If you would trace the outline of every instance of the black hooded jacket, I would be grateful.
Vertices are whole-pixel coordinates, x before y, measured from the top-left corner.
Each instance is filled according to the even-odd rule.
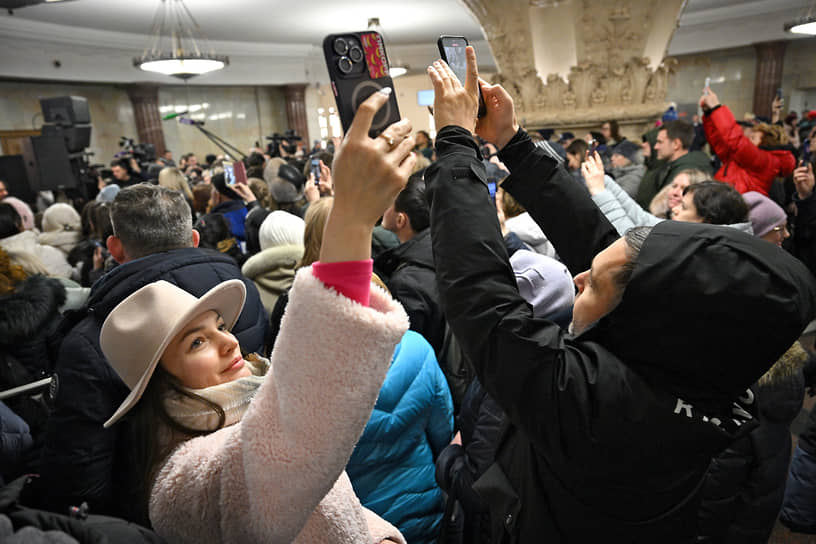
[[[758,401],[759,427],[730,446],[713,460],[703,487],[701,508],[698,515],[699,525],[698,541],[702,543],[761,544],[767,543],[782,505],[791,454],[790,424],[801,410],[805,389],[801,366],[806,354],[799,348],[800,356],[791,349],[768,371],[754,388]]]
[[[436,287],[433,257],[431,249],[430,228],[416,234],[412,239],[382,253],[374,263],[375,271],[386,284],[394,297],[404,306],[410,321],[410,329],[423,335],[432,346],[438,357],[442,348],[445,329],[445,322],[439,302],[439,295]]]
[[[53,370],[51,364],[56,358],[58,339],[57,328],[61,318],[59,310],[66,300],[66,290],[58,280],[35,274],[17,285],[14,291],[0,297],[0,391],[34,382],[50,374]],[[7,405],[29,425],[31,433],[35,440],[35,451],[40,445],[48,414],[48,408],[41,395],[29,395],[23,394],[6,400]]]
[[[467,131],[456,126],[441,129],[436,143],[439,160],[426,171],[431,203],[431,233],[441,302],[445,315],[488,393],[497,401],[512,422],[497,451],[497,462],[473,485],[491,507],[492,542],[685,542],[694,540],[699,492],[710,459],[755,425],[752,416],[754,396],[746,391],[793,342],[813,315],[816,287],[806,268],[779,248],[728,227],[667,222],[657,224],[645,242],[619,306],[577,338],[563,333],[556,324],[536,318],[517,290],[475,145]],[[502,186],[530,212],[573,274],[589,269],[592,257],[619,237],[586,193],[521,130],[499,154],[512,173]]]
[[[63,513],[67,506],[87,501],[93,513],[129,517],[133,513],[120,495],[128,477],[126,466],[120,466],[119,460],[125,458],[123,440],[117,440],[125,421],[104,430],[103,425],[130,392],[106,360],[99,345],[99,336],[103,322],[111,311],[125,298],[145,285],[160,280],[168,281],[198,297],[225,280],[239,278],[246,284],[247,296],[243,310],[233,330],[243,350],[261,352],[268,322],[255,285],[242,276],[233,259],[214,251],[195,248],[183,248],[150,255],[118,266],[95,284],[85,309],[67,319],[63,326],[70,329],[62,342],[56,367],[59,383],[54,410],[48,422],[40,469],[41,476],[35,483],[40,507]]]

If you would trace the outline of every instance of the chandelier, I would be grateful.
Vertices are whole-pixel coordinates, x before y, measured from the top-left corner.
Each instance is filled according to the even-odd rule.
[[[803,13],[799,18],[784,25],[785,31],[797,34],[816,35],[816,15],[814,15],[814,9],[816,6],[816,0],[813,0],[810,5],[806,13]]]
[[[192,77],[224,68],[230,62],[227,56],[215,54],[195,19],[185,4],[183,0],[161,0],[153,19],[150,43],[141,56],[133,59],[133,65],[143,70],[173,76],[186,80]]]

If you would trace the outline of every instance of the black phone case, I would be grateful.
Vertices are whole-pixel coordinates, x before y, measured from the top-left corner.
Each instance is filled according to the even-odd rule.
[[[443,40],[447,38],[461,39],[465,42],[465,46],[469,45],[468,40],[463,36],[441,35],[437,41],[437,45],[440,56],[441,59],[448,63],[448,61],[444,46]],[[486,114],[486,109],[480,85],[479,87],[479,103],[477,115],[478,118],[483,118]],[[465,85],[463,80],[460,84]]]
[[[324,55],[343,130],[347,133],[359,105],[374,92],[386,87],[393,87],[393,82],[388,73],[389,65],[383,40],[379,33],[371,31],[327,35],[323,42]],[[387,103],[377,113],[373,119],[369,135],[375,137],[391,124],[401,119],[396,98],[396,92],[392,91]],[[349,50],[344,54],[337,51],[334,44],[337,39],[345,40]],[[349,54],[355,46],[363,51],[362,60],[354,61],[355,57]],[[345,73],[340,69],[341,61],[346,67]]]

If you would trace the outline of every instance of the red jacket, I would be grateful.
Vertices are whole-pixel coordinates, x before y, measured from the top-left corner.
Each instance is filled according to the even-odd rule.
[[[791,151],[781,149],[769,150],[758,148],[745,136],[727,106],[722,105],[703,117],[703,124],[707,140],[712,150],[722,162],[722,166],[716,173],[714,178],[732,185],[741,193],[756,191],[767,196],[770,187],[776,177],[786,177],[792,173],[797,163]]]

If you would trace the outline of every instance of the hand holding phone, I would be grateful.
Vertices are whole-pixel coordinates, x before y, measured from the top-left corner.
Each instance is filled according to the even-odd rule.
[[[227,186],[235,185],[235,180],[234,163],[231,161],[226,161],[226,160],[221,163],[224,171],[225,182]]]
[[[320,175],[320,159],[316,158],[312,158],[310,164],[310,169],[314,179],[314,184],[317,185],[319,184],[321,178]]]
[[[357,109],[371,94],[384,88],[393,88],[393,82],[389,74],[389,65],[381,34],[371,31],[333,34],[326,37],[323,42],[324,55],[339,115],[344,132],[348,132]],[[376,137],[388,126],[400,120],[401,116],[397,104],[395,93],[391,92],[386,103],[376,114],[370,125],[369,136]]]
[[[464,87],[465,84],[467,71],[466,49],[468,42],[464,36],[448,36],[444,35],[439,37],[437,44],[441,57],[449,66]],[[481,89],[479,86],[479,106],[477,115],[480,119],[485,116],[486,112],[484,100]]]

